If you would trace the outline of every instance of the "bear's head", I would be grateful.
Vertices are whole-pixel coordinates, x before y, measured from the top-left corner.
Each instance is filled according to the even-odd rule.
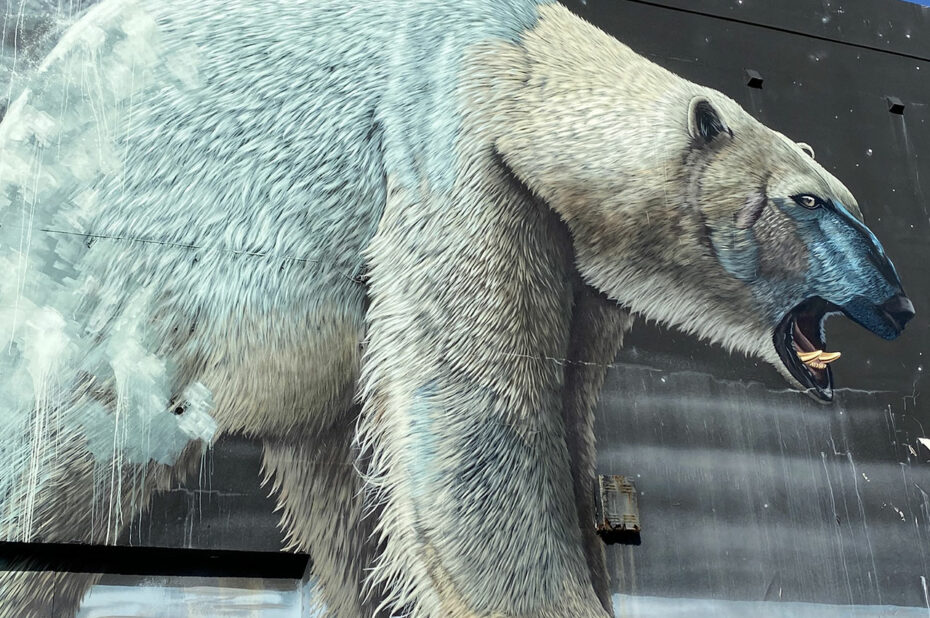
[[[509,170],[560,215],[571,231],[578,270],[588,284],[640,315],[770,362],[795,386],[826,402],[833,398],[833,379],[830,365],[840,354],[828,351],[823,323],[830,314],[842,314],[883,338],[896,338],[915,313],[894,267],[877,238],[864,223],[857,202],[845,186],[815,161],[812,150],[761,124],[730,99],[716,91],[693,84],[649,62],[595,28],[554,9],[521,44],[525,68],[512,100],[494,110],[507,123],[493,145]]]
[[[739,282],[748,292],[739,303],[744,315],[754,315],[759,324],[737,326],[749,340],[741,348],[774,364],[791,382],[823,401],[832,400],[833,380],[830,364],[841,354],[826,351],[824,320],[831,314],[842,314],[883,338],[895,339],[914,315],[914,307],[904,292],[899,276],[876,236],[865,225],[858,204],[848,189],[814,160],[813,150],[805,144],[797,144],[759,123],[721,96],[697,95],[689,101],[687,116],[690,145],[687,158],[688,192],[686,202],[700,220],[705,250],[727,277]],[[738,129],[732,128],[727,117],[733,116]],[[708,314],[713,311],[712,304],[702,307]],[[714,285],[704,276],[702,285]]]

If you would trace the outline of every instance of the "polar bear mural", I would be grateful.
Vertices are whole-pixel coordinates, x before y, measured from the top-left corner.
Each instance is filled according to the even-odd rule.
[[[793,386],[830,401],[833,382],[822,320],[838,311],[884,338],[895,338],[914,314],[893,266],[864,222],[854,197],[801,146],[759,123],[727,97],[663,70],[554,2],[531,0],[233,0],[161,0],[141,6],[125,0],[104,0],[68,30],[0,124],[0,320],[5,349],[0,364],[0,534],[7,540],[112,543],[158,488],[188,472],[205,444],[224,432],[240,432],[264,441],[264,463],[291,546],[308,552],[331,616],[409,615],[419,617],[602,617],[611,614],[603,551],[593,527],[594,444],[592,411],[606,371],[636,313],[775,365]],[[1,616],[65,615],[75,610],[94,575],[21,572],[0,575]]]

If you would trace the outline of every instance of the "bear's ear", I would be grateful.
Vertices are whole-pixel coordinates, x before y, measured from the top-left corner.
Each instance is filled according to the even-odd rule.
[[[811,146],[806,143],[802,142],[797,142],[797,144],[803,152],[809,156],[810,158],[815,159],[815,155],[814,151]]]
[[[718,111],[708,99],[702,96],[697,96],[691,100],[689,108],[689,132],[693,139],[704,144],[710,143],[722,134],[727,134],[732,137],[733,133],[724,121]]]

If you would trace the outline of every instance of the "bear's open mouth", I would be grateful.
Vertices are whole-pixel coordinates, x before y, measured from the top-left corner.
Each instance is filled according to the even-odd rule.
[[[838,352],[825,352],[826,345],[823,324],[827,316],[842,312],[841,308],[819,297],[815,297],[805,301],[790,311],[775,330],[774,343],[779,356],[791,375],[815,397],[826,402],[833,401],[833,376],[829,365],[842,355]]]

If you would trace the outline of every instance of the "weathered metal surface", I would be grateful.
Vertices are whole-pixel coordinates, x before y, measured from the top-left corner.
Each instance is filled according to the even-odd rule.
[[[641,541],[641,530],[635,485],[629,478],[621,475],[599,475],[596,496],[596,517],[595,526],[598,534],[606,544],[622,544],[639,545]]]

